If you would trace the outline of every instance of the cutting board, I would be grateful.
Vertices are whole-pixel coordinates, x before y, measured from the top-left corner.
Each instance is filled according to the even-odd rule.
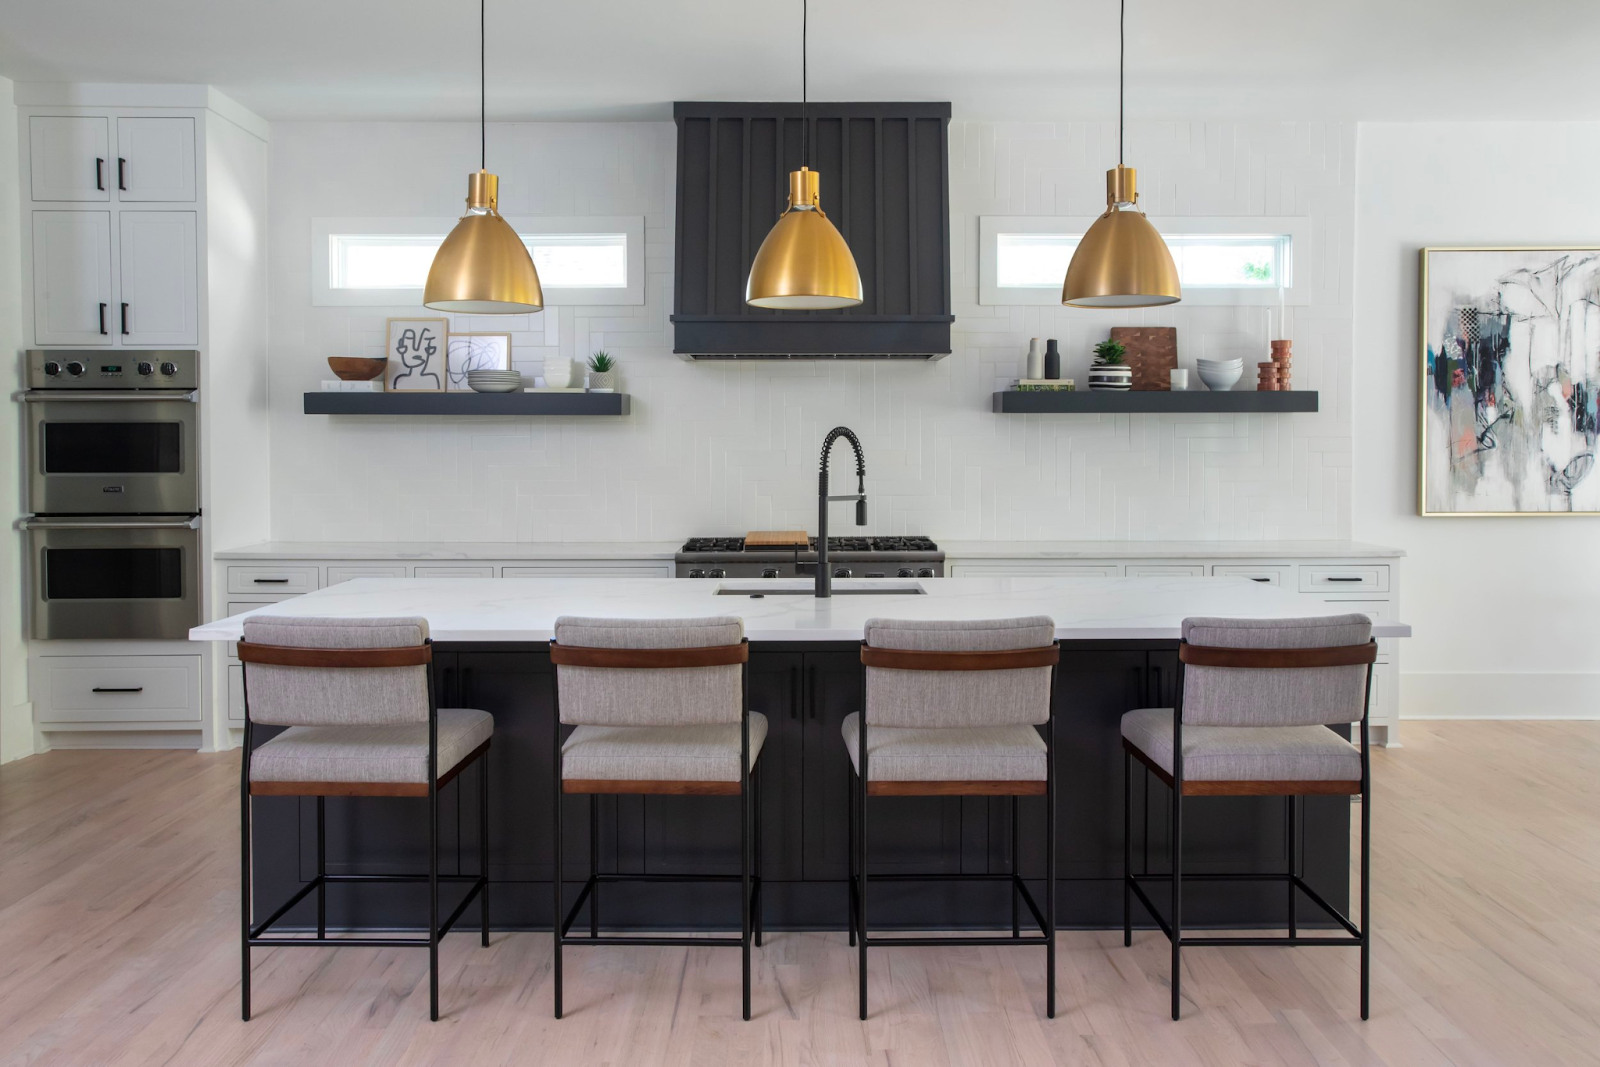
[[[803,529],[798,531],[750,531],[745,538],[746,547],[805,546],[809,544],[809,536]]]
[[[1165,391],[1170,389],[1170,371],[1177,368],[1176,327],[1115,327],[1110,330],[1110,339],[1123,343],[1127,350],[1125,359],[1132,371],[1132,391]]]

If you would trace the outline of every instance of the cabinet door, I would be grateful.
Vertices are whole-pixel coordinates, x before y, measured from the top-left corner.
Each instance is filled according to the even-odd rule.
[[[29,119],[31,195],[34,201],[109,201],[110,177],[108,143],[108,120],[102,117],[34,116]]]
[[[121,343],[132,345],[193,345],[198,344],[196,214],[191,211],[127,211],[120,214],[121,303],[116,319]]]
[[[195,137],[194,119],[187,117],[124,117],[117,120],[118,147],[115,175],[119,201],[156,201],[193,202],[196,198]]]
[[[111,343],[112,311],[110,213],[106,211],[37,211],[33,213],[33,277],[36,344],[44,345],[105,345]]]

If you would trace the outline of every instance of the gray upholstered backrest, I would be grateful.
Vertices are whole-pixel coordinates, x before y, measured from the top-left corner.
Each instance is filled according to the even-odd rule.
[[[607,668],[564,665],[557,667],[561,722],[569,724],[600,725],[682,725],[740,722],[742,711],[742,666],[735,664],[711,667],[661,668]],[[739,644],[744,635],[743,621],[736,617],[648,620],[560,617],[555,624],[555,640],[562,645],[577,647],[649,649],[700,648]]]
[[[965,727],[987,725],[1038,724],[1048,722],[1050,667],[964,671],[908,670],[868,667],[866,671],[866,714],[869,725],[912,727]],[[1006,619],[955,621],[868,619],[864,633],[866,644],[873,648],[930,651],[990,651],[1046,647],[1054,642],[1055,624],[1048,616]]]
[[[1228,668],[1184,666],[1183,719],[1184,724],[1227,726],[1294,726],[1359,722],[1363,713],[1368,668],[1364,665],[1314,668]],[[1334,616],[1278,619],[1191,618],[1183,621],[1183,638],[1192,645],[1212,647],[1306,649],[1366,644],[1371,639],[1372,619],[1360,613]]]
[[[389,668],[334,668],[288,667],[254,663],[245,665],[245,680],[250,719],[259,724],[292,726],[379,725],[426,722],[428,718],[427,668],[420,666]],[[329,618],[258,616],[244,620],[244,639],[252,644],[321,649],[360,649],[410,647],[422,644],[430,634],[424,618]]]

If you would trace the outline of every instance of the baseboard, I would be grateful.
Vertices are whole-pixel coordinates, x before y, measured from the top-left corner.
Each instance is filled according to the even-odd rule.
[[[1399,706],[1402,719],[1504,719],[1589,720],[1600,719],[1600,673],[1507,673],[1401,673],[1399,677]]]
[[[73,731],[48,731],[48,748],[55,750],[78,749],[167,749],[197,751],[201,745],[200,731],[81,730]]]

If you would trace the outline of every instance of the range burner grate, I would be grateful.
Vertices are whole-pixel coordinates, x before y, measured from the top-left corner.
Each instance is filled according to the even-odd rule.
[[[745,548],[744,537],[704,537],[702,538],[690,538],[685,544],[682,551],[687,552],[742,552]]]

